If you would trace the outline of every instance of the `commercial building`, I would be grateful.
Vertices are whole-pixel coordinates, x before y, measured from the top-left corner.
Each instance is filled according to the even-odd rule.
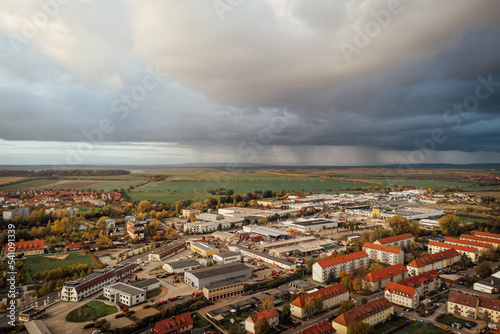
[[[260,261],[265,262],[278,267],[289,270],[293,270],[296,269],[296,264],[275,257],[264,253],[260,252],[238,245],[230,245],[229,248],[230,251],[239,252],[243,258],[244,257],[254,258]]]
[[[149,278],[151,279],[147,279],[139,281],[135,283],[133,283],[133,286],[140,289],[144,291],[150,291],[160,287],[160,282],[158,279],[154,278]]]
[[[157,248],[150,252],[149,256],[148,257],[149,261],[163,261],[167,258],[178,253],[183,250],[187,248],[184,242],[174,242],[174,243]]]
[[[408,286],[416,289],[420,296],[424,296],[434,291],[437,291],[441,286],[441,279],[439,275],[436,270],[431,270],[415,276],[406,279],[399,282],[398,283],[402,285]]]
[[[337,332],[327,320],[324,320],[316,324],[305,329],[299,331],[297,334],[334,334]]]
[[[385,288],[388,282],[397,282],[406,279],[408,276],[408,270],[404,265],[400,264],[396,264],[391,266],[374,271],[366,275],[363,279],[363,287],[368,290],[374,292],[379,290]]]
[[[140,303],[144,302],[146,298],[146,292],[141,289],[127,284],[121,283],[117,283],[112,285],[111,285],[104,288],[104,297],[112,302],[116,303],[120,303],[131,307]]]
[[[42,320],[33,320],[25,323],[24,325],[29,334],[51,334],[51,332],[46,326]]]
[[[394,313],[394,304],[389,301],[386,298],[382,297],[366,303],[368,304],[359,306],[349,311],[343,313],[333,320],[332,325],[336,330],[338,334],[349,334],[347,328],[350,323],[364,322],[373,326],[386,320]]]
[[[400,264],[404,264],[404,252],[400,248],[396,248],[388,246],[381,245],[370,243],[364,243],[362,250],[366,252],[371,259],[383,263],[391,265]]]
[[[229,252],[224,252],[215,254],[213,255],[213,259],[216,263],[221,264],[225,264],[235,262],[241,262],[241,256],[238,252],[234,252],[228,251]]]
[[[496,248],[500,247],[500,238],[486,237],[477,235],[473,235],[461,234],[460,239],[473,241],[491,244],[492,246]]]
[[[305,243],[310,242],[316,240],[316,237],[312,236],[306,236],[306,237],[290,239],[273,242],[265,243],[257,245],[257,248],[261,251],[267,252],[268,251],[272,249],[281,248],[299,244],[301,243]]]
[[[18,216],[19,216],[24,220],[26,220],[29,216],[29,208],[27,207],[20,207],[22,208],[18,208],[6,211],[3,211],[3,219],[6,220],[11,220]]]
[[[491,294],[500,292],[500,272],[498,272],[482,280],[475,283],[474,284],[474,290]]]
[[[225,242],[229,242],[237,240],[239,240],[239,238],[236,234],[224,231],[215,231],[217,232],[213,232],[212,235],[213,238],[221,240]]]
[[[219,249],[212,246],[206,243],[200,242],[193,242],[195,243],[191,243],[190,247],[191,251],[195,252],[206,258],[219,252]]]
[[[64,284],[61,293],[61,300],[77,302],[84,298],[101,291],[103,288],[116,282],[120,279],[135,271],[139,268],[139,265],[135,263],[125,263],[116,266],[114,270],[100,269],[95,270],[92,274],[86,276],[76,281],[69,281]]]
[[[276,327],[279,323],[279,314],[276,309],[273,306],[272,308],[261,311],[246,318],[245,323],[245,330],[249,333],[253,334],[256,333],[255,329],[255,325],[260,317],[264,317],[268,322],[271,327]]]
[[[199,268],[200,266],[199,262],[195,260],[190,259],[188,260],[183,260],[170,262],[163,264],[162,268],[169,273],[181,273]]]
[[[445,239],[445,243],[453,244],[458,245],[475,248],[479,250],[480,253],[491,250],[493,246],[491,244],[487,243],[474,241],[466,240],[455,238],[448,237]]]
[[[406,266],[408,270],[410,275],[413,276],[421,274],[425,272],[433,270],[437,270],[451,266],[461,261],[461,255],[457,250],[453,249],[448,249],[435,254],[430,254],[426,256],[419,258],[415,259]]]
[[[447,309],[448,313],[465,318],[472,319],[488,319],[489,322],[500,323],[500,300],[489,297],[481,296],[475,296],[452,290],[449,295],[447,305]]]
[[[183,209],[182,212],[182,218],[188,218],[190,216],[196,216],[202,213],[200,210],[194,209]]]
[[[220,265],[203,268],[185,272],[184,277],[184,282],[193,287],[201,290],[203,287],[230,280],[244,280],[252,277],[252,269],[241,263],[230,263],[228,264]]]
[[[333,276],[333,278],[338,278],[341,272],[345,272],[347,274],[354,270],[363,266],[368,267],[370,263],[370,259],[368,255],[365,251],[360,251],[353,253],[344,255],[328,259],[319,261],[313,265],[313,280],[321,283],[325,283],[329,281],[330,276]]]
[[[202,233],[213,232],[219,230],[230,228],[232,225],[230,224],[241,224],[244,219],[242,218],[223,218],[225,219],[215,220],[201,221],[189,223],[184,224],[184,228],[183,229],[185,233]],[[221,215],[217,217],[222,217]],[[215,216],[217,215],[212,215]]]
[[[404,234],[380,239],[374,242],[374,244],[377,244],[392,247],[398,246],[403,249],[405,249],[409,244],[415,240],[415,238],[411,233],[408,233]]]
[[[414,309],[418,307],[420,299],[420,295],[416,289],[411,287],[393,282],[388,282],[384,292],[384,297],[391,302],[395,304]]]
[[[295,220],[290,220],[280,223],[280,227],[281,226],[285,228],[294,230],[303,234],[310,233],[317,231],[318,232],[322,230],[327,229],[335,228],[338,226],[338,222],[330,219],[320,218],[311,218],[309,219],[299,218]]]
[[[460,254],[464,254],[470,257],[473,262],[477,261],[479,257],[479,250],[476,248],[469,247],[461,245],[439,242],[431,240],[428,244],[428,249],[430,254],[438,253],[449,249],[453,249],[457,250]]]
[[[404,217],[408,219],[408,221],[424,219],[436,219],[442,217],[444,214],[444,210],[437,209],[425,207],[400,207],[395,210],[391,211],[384,211],[380,213],[380,218],[390,218],[395,216],[399,216]]]
[[[193,328],[193,321],[189,312],[187,312],[158,322],[153,326],[152,332],[156,334],[177,334],[182,333]]]
[[[233,296],[239,295],[243,294],[244,290],[244,285],[243,281],[235,280],[231,280],[229,281],[225,281],[203,287],[203,293],[206,298],[211,301],[223,299]]]
[[[273,240],[286,239],[292,236],[293,234],[284,231],[276,228],[266,226],[248,225],[243,227],[243,231],[246,232],[260,235],[266,240]]]
[[[23,254],[26,256],[33,255],[37,255],[44,254],[44,246],[45,248],[44,240],[40,240],[36,239],[31,241],[23,241],[15,242],[13,247],[9,246],[9,243],[7,243],[5,253],[13,252],[17,255],[19,254]]]
[[[290,303],[290,310],[292,315],[301,319],[307,316],[305,311],[306,299],[315,299],[319,296],[323,302],[323,306],[322,310],[334,307],[338,305],[343,301],[349,299],[349,291],[341,284],[339,283],[334,285],[309,293],[300,296]]]
[[[332,248],[335,243],[330,239],[321,239],[289,246],[272,249],[269,252],[270,255],[275,256],[281,258],[292,256],[308,256],[314,254],[319,254],[323,252],[327,248]]]

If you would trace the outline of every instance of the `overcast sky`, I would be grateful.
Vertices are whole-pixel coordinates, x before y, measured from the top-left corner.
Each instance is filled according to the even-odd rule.
[[[95,1],[87,0],[0,1],[0,164],[157,164],[211,162],[243,162],[281,164],[336,165],[500,162],[500,1],[440,0],[431,1],[249,0]]]

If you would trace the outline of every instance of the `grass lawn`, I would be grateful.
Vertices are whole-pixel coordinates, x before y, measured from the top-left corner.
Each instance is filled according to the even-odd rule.
[[[471,320],[468,320],[460,318],[450,315],[443,315],[441,316],[436,318],[436,321],[440,322],[449,326],[451,326],[452,323],[458,323],[462,325],[462,326],[469,322]]]
[[[161,288],[157,288],[146,292],[146,299],[149,299],[159,295],[161,292]]]
[[[395,334],[411,334],[415,333],[422,334],[441,334],[450,333],[438,327],[428,325],[424,323],[418,322],[413,322],[409,324],[409,325],[402,328],[394,333]]]
[[[488,220],[479,218],[469,217],[463,216],[459,216],[459,217],[462,221],[467,223],[470,222],[484,223],[488,222]]]
[[[207,320],[202,316],[198,313],[194,313],[193,315],[192,313],[192,317],[194,324],[192,325],[196,328],[204,328],[209,326],[210,324],[208,320]]]
[[[88,321],[112,314],[117,312],[118,310],[116,306],[111,306],[99,301],[92,301],[70,312],[66,317],[66,321],[71,322],[84,322]]]
[[[91,256],[87,254],[85,256],[82,251],[77,251],[75,252],[70,252],[66,258],[62,259],[52,258],[47,255],[33,256],[27,257],[24,261],[24,270],[26,273],[26,284],[33,284],[32,276],[39,272],[43,272],[47,270],[53,270],[53,269],[81,263],[84,264],[95,264],[95,263]],[[56,253],[60,256],[66,253]],[[31,276],[29,271],[29,270],[31,271]]]
[[[397,318],[391,321],[387,321],[384,323],[379,324],[374,327],[374,332],[378,334],[382,334],[386,333],[399,326],[406,322],[406,319],[399,317],[397,317]]]

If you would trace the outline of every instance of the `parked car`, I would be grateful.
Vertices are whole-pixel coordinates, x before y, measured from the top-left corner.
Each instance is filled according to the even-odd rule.
[[[424,323],[424,320],[420,319],[419,318],[418,322]]]
[[[450,331],[450,328],[448,326],[444,326],[443,329],[443,330],[448,331]]]
[[[433,326],[433,323],[429,321],[426,322],[426,323],[431,326]]]
[[[402,317],[404,316],[404,313],[400,313],[399,316]]]

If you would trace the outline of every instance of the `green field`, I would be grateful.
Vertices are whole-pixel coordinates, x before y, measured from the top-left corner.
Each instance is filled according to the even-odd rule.
[[[406,319],[401,317],[396,318],[396,319],[382,323],[379,324],[374,327],[374,332],[378,334],[384,334],[405,323],[406,323]]]
[[[462,325],[463,326],[470,321],[465,319],[460,318],[450,315],[441,315],[441,316],[436,318],[436,322],[437,321],[446,325],[451,326],[452,323],[458,323]]]
[[[418,322],[413,322],[409,324],[409,325],[402,328],[395,332],[393,333],[396,334],[411,334],[415,333],[422,334],[441,334],[450,333],[438,327],[427,325],[429,324]]]
[[[141,180],[129,181],[123,180],[125,181],[109,181],[97,186],[94,186],[92,189],[98,190],[109,191],[121,188],[125,189],[125,190],[132,186],[134,187],[147,181],[143,180]]]
[[[34,187],[38,187],[48,185],[57,182],[57,180],[37,179],[29,179],[29,180],[19,183],[0,187],[0,190],[24,190],[29,189]]]
[[[92,301],[70,312],[66,317],[66,321],[71,322],[84,322],[89,321],[112,314],[118,312],[117,306],[108,305],[100,301]]]
[[[488,222],[488,220],[480,218],[469,217],[463,216],[459,216],[460,219],[465,222],[472,222],[483,223]]]
[[[39,272],[43,272],[47,270],[52,270],[56,268],[63,267],[80,263],[85,264],[96,264],[89,254],[84,255],[82,251],[70,252],[65,259],[58,259],[40,255],[41,256],[29,256],[23,261],[26,274],[26,284],[32,284],[33,282],[31,276],[34,275]],[[31,269],[31,275],[30,275],[27,269]]]
[[[477,184],[455,181],[428,180],[412,179],[393,179],[389,178],[385,179],[381,178],[382,179],[362,179],[364,180],[374,182],[381,182],[385,186],[400,186],[398,185],[407,186],[421,187],[432,188],[438,190],[442,188],[448,188],[452,186],[460,186],[464,189],[480,189],[487,188],[487,186],[478,186]]]

